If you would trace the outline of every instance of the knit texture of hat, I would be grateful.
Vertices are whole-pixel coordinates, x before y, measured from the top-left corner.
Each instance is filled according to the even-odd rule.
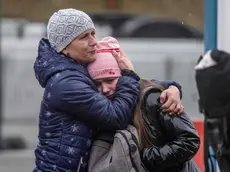
[[[53,48],[58,52],[60,52],[78,36],[84,32],[88,30],[93,29],[95,30],[94,24],[91,19],[87,14],[82,11],[81,11],[74,9],[62,9],[54,13],[50,18],[47,27],[47,36],[52,48]]]
[[[100,79],[115,77],[120,77],[121,75],[121,71],[118,65],[116,60],[112,54],[112,51],[116,50],[114,51],[120,52],[120,46],[118,42],[115,38],[111,37],[106,37],[97,43],[97,47],[96,60],[88,65],[87,68],[88,71],[90,75],[93,80]]]

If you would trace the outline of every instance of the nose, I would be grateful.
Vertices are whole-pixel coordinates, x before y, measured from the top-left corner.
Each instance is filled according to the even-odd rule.
[[[103,95],[108,95],[110,91],[110,90],[107,84],[103,84],[102,83],[101,88]]]
[[[90,44],[89,42],[90,46],[96,46],[97,43],[96,38],[94,35],[90,35]]]

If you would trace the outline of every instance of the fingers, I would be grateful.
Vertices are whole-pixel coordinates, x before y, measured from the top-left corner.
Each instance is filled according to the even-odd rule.
[[[162,112],[167,112],[170,114],[168,115],[178,114],[178,115],[183,113],[184,112],[184,108],[181,104],[179,99],[175,99],[175,95],[178,95],[171,92],[169,92],[176,89],[168,89],[164,91],[163,91],[160,96],[160,100],[163,105],[162,104],[161,109],[164,111]]]
[[[120,51],[120,57],[123,58],[128,58],[124,52],[122,51]]]
[[[121,51],[118,53],[117,51],[113,50],[112,53],[112,55],[117,59],[126,58],[128,57],[124,54],[125,53]]]
[[[165,103],[161,106],[164,112],[165,109],[167,112],[167,108],[168,110],[173,103],[174,103],[172,99],[165,99],[167,100],[163,102]]]
[[[167,101],[164,105],[164,108],[162,104],[162,108],[164,112],[168,112],[170,116],[171,115],[175,114],[179,115],[183,113],[184,113],[184,107],[180,104],[175,102],[169,101],[171,102]]]
[[[160,96],[160,103],[162,103],[163,104],[166,100],[167,95],[166,91],[163,91]],[[164,107],[166,105],[163,105],[163,109]]]
[[[120,57],[118,53],[114,50],[113,49],[112,54],[117,61],[118,61]]]
[[[166,109],[168,113],[169,111],[169,115],[172,115],[176,113],[174,112],[176,108],[177,104],[175,103],[171,104],[171,106],[167,109]]]
[[[184,113],[184,108],[181,104],[181,108],[177,114],[181,114]]]
[[[126,69],[133,70],[134,72],[134,68],[131,62],[127,57],[128,56],[123,55],[125,54],[120,52],[121,53],[119,53],[115,51],[112,51],[112,54],[115,58],[121,70]]]
[[[174,114],[177,114],[178,115],[183,113],[184,112],[184,108],[181,104],[177,104],[175,109],[174,110]]]

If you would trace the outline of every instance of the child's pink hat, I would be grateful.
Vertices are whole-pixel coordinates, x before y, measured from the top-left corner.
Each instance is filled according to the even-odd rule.
[[[97,44],[96,60],[93,62],[89,64],[87,68],[90,75],[93,80],[97,79],[101,79],[113,77],[120,77],[121,75],[121,71],[118,65],[116,60],[112,54],[113,49],[114,50],[118,52],[120,52],[120,46],[118,41],[114,38],[109,36],[104,38],[100,41]]]

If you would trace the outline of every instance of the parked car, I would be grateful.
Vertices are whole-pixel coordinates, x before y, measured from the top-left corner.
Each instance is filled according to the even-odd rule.
[[[146,17],[136,17],[127,21],[118,29],[114,32],[114,36],[117,37],[127,37],[138,38],[142,37],[147,38],[184,38],[199,39],[203,39],[203,34],[199,31],[192,27],[176,20]]]
[[[130,20],[138,16],[134,14],[119,13],[117,12],[98,12],[96,13],[88,13],[89,15],[92,19],[96,25],[103,26],[109,26],[112,30],[111,34],[114,35],[114,33],[121,25]]]
[[[103,26],[108,29],[106,34],[108,34],[115,37],[126,38],[130,37],[131,38],[180,38],[199,39],[203,39],[203,34],[198,30],[181,21],[170,19],[154,17],[146,16],[142,16],[134,14],[130,14],[114,12],[104,12],[102,13],[89,13],[90,16],[95,23],[97,25],[103,28]]]

